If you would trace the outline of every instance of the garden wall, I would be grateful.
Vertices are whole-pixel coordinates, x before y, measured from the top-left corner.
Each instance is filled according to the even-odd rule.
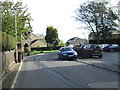
[[[3,57],[1,59],[3,60],[0,61],[0,65],[2,69],[0,70],[2,71],[1,74],[0,72],[1,76],[5,75],[6,71],[7,73],[10,68],[15,62],[15,56],[14,55],[15,51],[13,50],[14,51],[9,51],[1,53],[0,52],[0,57]],[[0,76],[0,78],[1,78],[1,77]]]

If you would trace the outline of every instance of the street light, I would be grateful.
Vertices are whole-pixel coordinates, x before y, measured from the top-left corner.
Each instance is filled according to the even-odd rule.
[[[16,38],[16,63],[18,63],[18,59],[17,46],[17,25],[16,14],[16,10],[19,9],[23,9],[23,7],[18,7],[20,8],[14,8],[15,21],[15,26]]]

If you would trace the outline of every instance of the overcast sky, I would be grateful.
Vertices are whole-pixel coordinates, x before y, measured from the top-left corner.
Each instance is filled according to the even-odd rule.
[[[84,35],[81,33],[85,33],[85,37],[87,38],[88,37],[88,33],[90,32],[87,31],[82,29],[78,29],[82,24],[74,20],[74,19],[75,18],[71,17],[75,15],[74,11],[78,8],[80,4],[84,3],[86,1],[88,0],[22,0],[20,1],[24,1],[22,2],[28,6],[29,13],[30,12],[33,19],[33,22],[32,20],[31,24],[33,27],[33,33],[36,34],[42,34],[43,32],[44,36],[46,34],[46,30],[47,26],[53,25],[52,26],[56,28],[57,28],[59,35],[59,39],[64,41],[65,42],[69,39],[73,37],[77,37],[84,38]],[[119,0],[112,0],[112,3],[115,4]],[[19,1],[17,0],[12,0],[15,1]]]

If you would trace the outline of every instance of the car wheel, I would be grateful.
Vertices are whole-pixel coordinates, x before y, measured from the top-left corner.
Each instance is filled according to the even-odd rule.
[[[57,58],[60,59],[60,57]]]
[[[58,55],[58,59],[61,59],[60,55],[59,57]]]
[[[101,56],[97,56],[100,58],[102,58],[102,55],[99,55]]]
[[[65,58],[61,57],[59,58],[62,60]]]
[[[111,49],[110,51],[113,52],[115,50]]]

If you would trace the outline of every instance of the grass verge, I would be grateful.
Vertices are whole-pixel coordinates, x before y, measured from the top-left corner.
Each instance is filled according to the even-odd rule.
[[[57,52],[59,50],[50,50],[48,51],[35,51],[31,52],[29,56],[30,56],[43,53],[53,52]],[[24,56],[27,56],[27,54],[24,54]]]

